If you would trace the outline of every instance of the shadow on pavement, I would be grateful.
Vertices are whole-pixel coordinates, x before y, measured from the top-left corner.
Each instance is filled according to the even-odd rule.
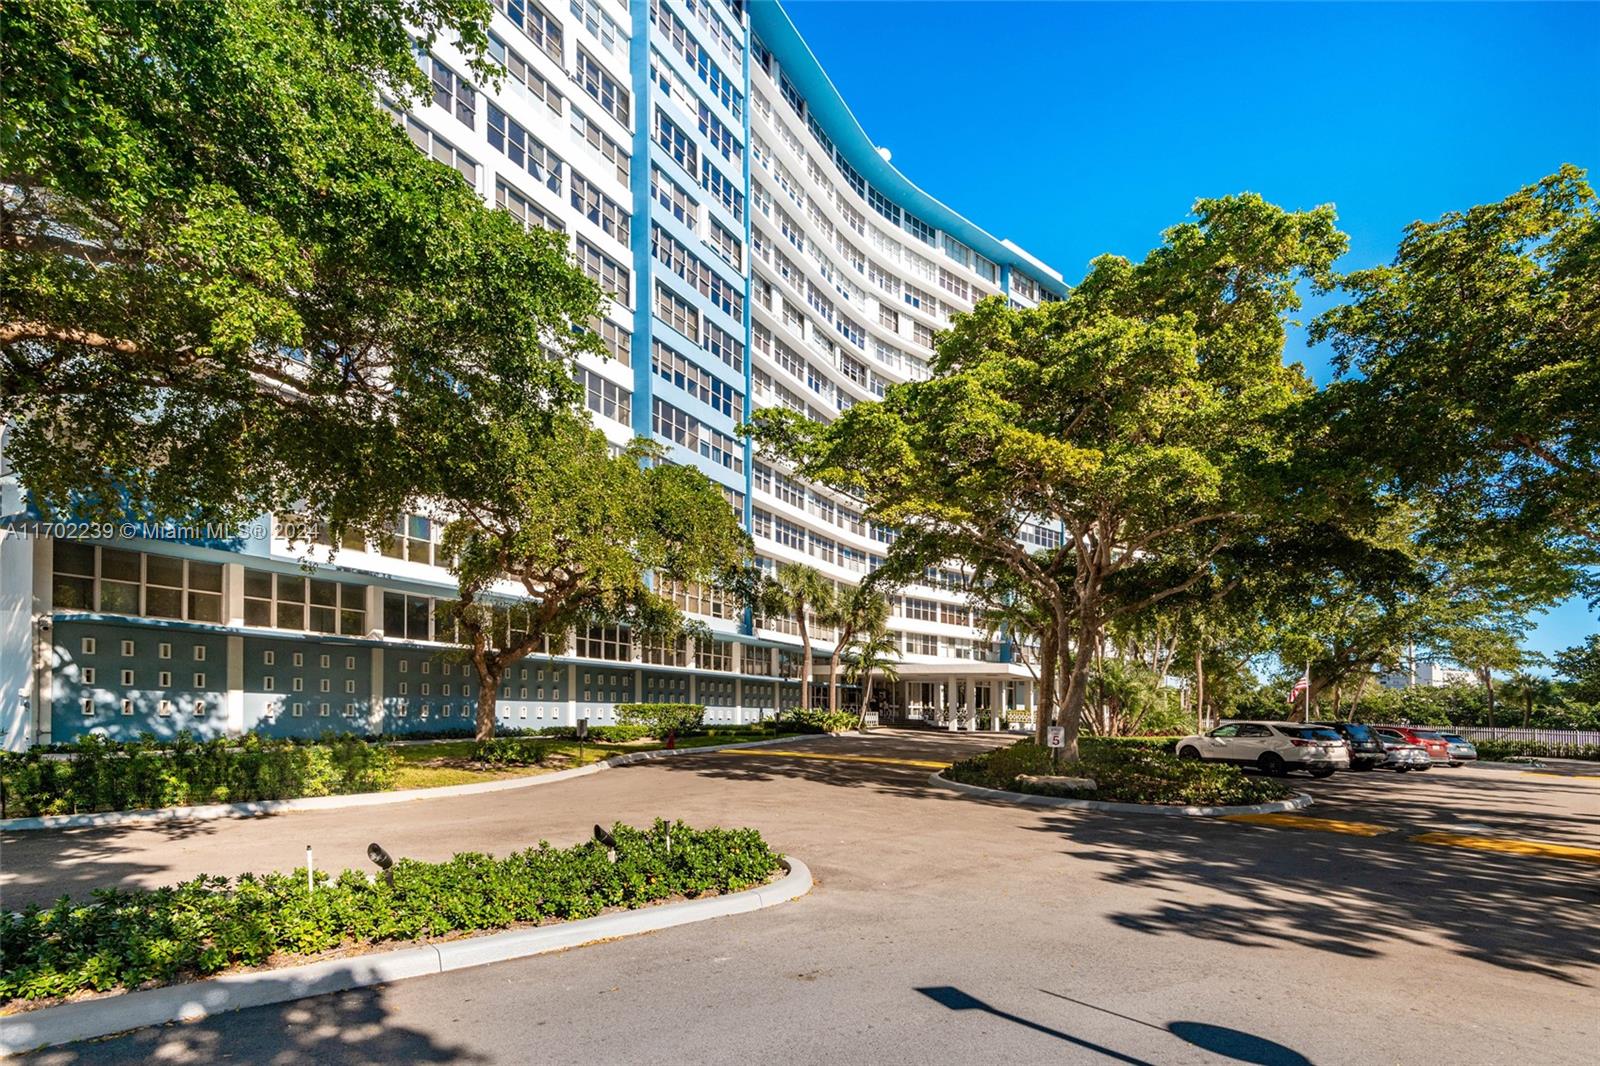
[[[1111,920],[1125,928],[1146,934],[1187,936],[1261,950],[1297,945],[1356,958],[1380,957],[1390,943],[1441,944],[1461,957],[1584,986],[1600,963],[1600,932],[1592,921],[1600,886],[1591,869],[1571,863],[1412,844],[1400,833],[1370,838],[1192,820],[1125,816],[1086,818],[1048,816],[1031,828],[1066,840],[1071,857],[1100,867],[1103,881],[1159,891],[1162,900],[1153,906],[1111,914]]]
[[[240,1059],[250,1049],[272,1049],[270,1062],[390,1066],[413,1063],[485,1063],[489,1059],[458,1045],[443,1043],[418,1028],[411,1028],[387,1006],[384,987],[355,990],[214,1016],[198,1022],[145,1029],[106,1040],[80,1043],[38,1052],[26,1060],[41,1066],[150,1061],[204,1064]],[[426,1026],[437,1019],[419,1018],[418,1026]]]

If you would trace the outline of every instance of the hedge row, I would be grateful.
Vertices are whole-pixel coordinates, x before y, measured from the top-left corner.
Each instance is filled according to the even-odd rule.
[[[950,779],[989,788],[1060,795],[1064,794],[1105,801],[1165,805],[1245,805],[1274,801],[1292,795],[1292,790],[1274,779],[1247,775],[1231,765],[1180,759],[1160,749],[1161,738],[1086,738],[1080,746],[1080,760],[1057,769],[1052,758],[1052,750],[1028,740],[953,764],[944,774]],[[1098,786],[1092,793],[1066,793],[1050,788],[1019,785],[1018,775],[1050,775],[1059,773],[1093,778]]]
[[[1514,757],[1559,758],[1600,761],[1600,745],[1589,744],[1551,743],[1527,740],[1489,739],[1475,739],[1471,741],[1482,760],[1502,760]]]
[[[769,878],[780,867],[778,858],[755,829],[697,829],[658,820],[647,830],[615,825],[616,862],[594,841],[558,850],[545,843],[501,858],[466,852],[440,864],[401,859],[393,866],[393,884],[348,869],[333,879],[318,873],[315,891],[309,891],[304,870],[229,878],[204,876],[157,890],[101,889],[87,906],[62,899],[53,906],[0,915],[0,954],[7,962],[0,979],[0,1000],[47,998],[203,977],[234,966],[255,966],[286,956],[307,955],[343,948],[590,917],[612,907],[634,908],[660,900],[742,890]]]
[[[138,741],[114,742],[93,733],[60,748],[57,757],[46,757],[44,752],[0,753],[0,817],[87,813],[226,802],[248,802],[388,790],[394,782],[396,762],[391,749],[347,735],[326,734],[316,743],[306,744],[256,735],[200,741],[185,732],[172,742],[159,742],[147,735]]]

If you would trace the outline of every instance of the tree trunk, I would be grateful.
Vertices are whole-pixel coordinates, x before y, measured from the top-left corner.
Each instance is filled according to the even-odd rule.
[[[799,625],[802,644],[801,685],[801,707],[802,711],[809,711],[811,704],[811,697],[810,688],[812,668],[812,656],[810,635],[804,616],[805,611],[801,611],[800,625]]]
[[[1194,655],[1195,662],[1196,688],[1195,705],[1197,721],[1197,731],[1204,732],[1208,720],[1205,711],[1205,693],[1204,684],[1203,653],[1198,647]]]
[[[1333,686],[1333,707],[1332,716],[1335,721],[1339,718],[1342,708],[1342,684],[1337,684]],[[1309,714],[1306,719],[1309,721]]]
[[[858,718],[857,731],[866,732],[865,719],[867,714],[872,688],[872,676],[870,670],[865,676],[863,683],[861,703]]]
[[[486,659],[479,660],[475,655],[474,660],[477,670],[478,692],[475,731],[475,740],[484,741],[493,737],[496,725],[496,704],[503,670],[495,670]]]
[[[1492,736],[1497,735],[1498,731],[1495,713],[1495,695],[1491,670],[1485,670],[1480,673],[1485,686],[1489,724]]]
[[[1079,611],[1076,639],[1076,646],[1073,650],[1064,703],[1060,715],[1065,734],[1063,746],[1056,750],[1056,763],[1076,761],[1079,757],[1078,744],[1082,714],[1085,701],[1089,668],[1098,638],[1098,632],[1092,622],[1091,606],[1087,604]],[[1061,642],[1064,647],[1067,642],[1063,631]],[[1063,666],[1066,657],[1062,654]]]
[[[1360,700],[1370,676],[1370,671],[1364,671],[1358,679],[1356,689],[1350,706],[1349,721],[1354,722],[1359,710]]]
[[[1055,705],[1056,677],[1058,662],[1058,635],[1053,621],[1047,624],[1040,640],[1040,665],[1035,712],[1036,724],[1036,742],[1041,745],[1046,744],[1048,727],[1052,722]]]
[[[1534,695],[1530,686],[1525,692],[1525,706],[1522,727],[1525,730],[1529,728],[1534,702]]]
[[[837,679],[839,662],[843,649],[843,638],[841,634],[836,640],[834,649],[829,658],[829,712],[834,713],[838,711],[838,699],[839,693]]]

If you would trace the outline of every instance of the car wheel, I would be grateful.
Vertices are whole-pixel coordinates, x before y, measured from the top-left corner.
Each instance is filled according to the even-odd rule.
[[[1393,768],[1397,774],[1403,774],[1409,772],[1411,768],[1404,765],[1398,765]]]
[[[1275,753],[1268,752],[1261,755],[1258,761],[1259,768],[1265,773],[1272,776],[1284,776],[1287,772],[1287,767],[1283,759]]]
[[[1186,759],[1197,760],[1201,758],[1200,752],[1192,746],[1185,746],[1177,752],[1179,758]]]
[[[1309,771],[1312,777],[1319,779],[1329,777],[1335,772],[1335,768],[1328,768],[1319,768]]]
[[[1423,772],[1428,770],[1432,768],[1431,764],[1429,765],[1420,765],[1415,767],[1414,769],[1419,772]]]

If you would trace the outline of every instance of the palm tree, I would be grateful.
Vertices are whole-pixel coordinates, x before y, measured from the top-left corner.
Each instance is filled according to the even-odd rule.
[[[1522,728],[1529,728],[1535,704],[1549,702],[1554,696],[1554,686],[1552,681],[1548,678],[1525,671],[1518,671],[1502,684],[1502,691],[1507,698],[1522,702],[1523,706]]]
[[[765,585],[759,597],[763,615],[792,618],[796,621],[802,645],[802,671],[801,710],[809,710],[811,706],[812,655],[809,617],[824,617],[832,611],[835,592],[833,584],[813,567],[797,563],[782,563],[777,566],[776,576]]]
[[[865,718],[870,701],[874,673],[881,674],[887,683],[899,680],[896,665],[900,653],[896,637],[887,627],[886,618],[859,632],[850,649],[850,659],[845,668],[847,680],[863,685],[861,705],[857,727],[859,731],[865,731]]]
[[[837,595],[822,619],[827,624],[836,628],[836,638],[829,659],[828,691],[830,713],[837,712],[839,692],[837,680],[841,661],[858,635],[886,626],[890,611],[890,607],[887,597],[869,586],[854,586]]]

